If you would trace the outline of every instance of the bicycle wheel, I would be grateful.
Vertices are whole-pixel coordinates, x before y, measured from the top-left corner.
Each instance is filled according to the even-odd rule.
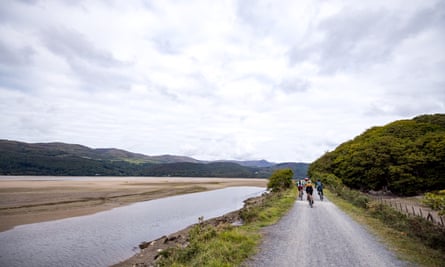
[[[321,201],[323,201],[324,195],[323,197],[323,193],[324,192],[320,191],[318,193]]]

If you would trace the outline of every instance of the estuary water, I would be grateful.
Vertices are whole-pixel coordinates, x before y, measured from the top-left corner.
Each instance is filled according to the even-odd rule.
[[[129,258],[139,250],[138,246],[141,242],[153,240],[177,231],[197,222],[200,216],[209,219],[241,208],[245,199],[260,195],[266,189],[259,187],[230,187],[222,189],[204,192],[181,195],[137,203],[90,215],[40,223],[18,226],[8,231],[0,232],[0,266],[108,266]]]

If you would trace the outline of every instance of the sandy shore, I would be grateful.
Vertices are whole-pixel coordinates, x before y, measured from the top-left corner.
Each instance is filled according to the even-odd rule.
[[[55,177],[38,177],[39,180],[29,180],[29,177],[0,177],[0,231],[4,231],[19,225],[53,220],[90,214],[137,202],[160,198],[175,195],[216,189],[234,186],[255,186],[266,187],[268,179],[213,178],[196,178],[120,177],[68,177],[51,180]]]

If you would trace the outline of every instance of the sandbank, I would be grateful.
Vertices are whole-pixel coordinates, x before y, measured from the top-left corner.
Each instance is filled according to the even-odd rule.
[[[152,177],[91,177],[13,176],[0,176],[0,231],[4,231],[20,225],[86,215],[141,201],[146,201],[181,194],[211,190],[234,186],[253,186],[266,187],[268,179],[238,178],[214,178],[170,177],[166,178]]]

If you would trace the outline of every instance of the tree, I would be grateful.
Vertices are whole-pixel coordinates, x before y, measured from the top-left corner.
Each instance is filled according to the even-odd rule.
[[[269,179],[269,181],[267,187],[273,191],[279,191],[290,188],[293,184],[292,179],[293,175],[293,171],[290,169],[279,169],[274,172]]]

